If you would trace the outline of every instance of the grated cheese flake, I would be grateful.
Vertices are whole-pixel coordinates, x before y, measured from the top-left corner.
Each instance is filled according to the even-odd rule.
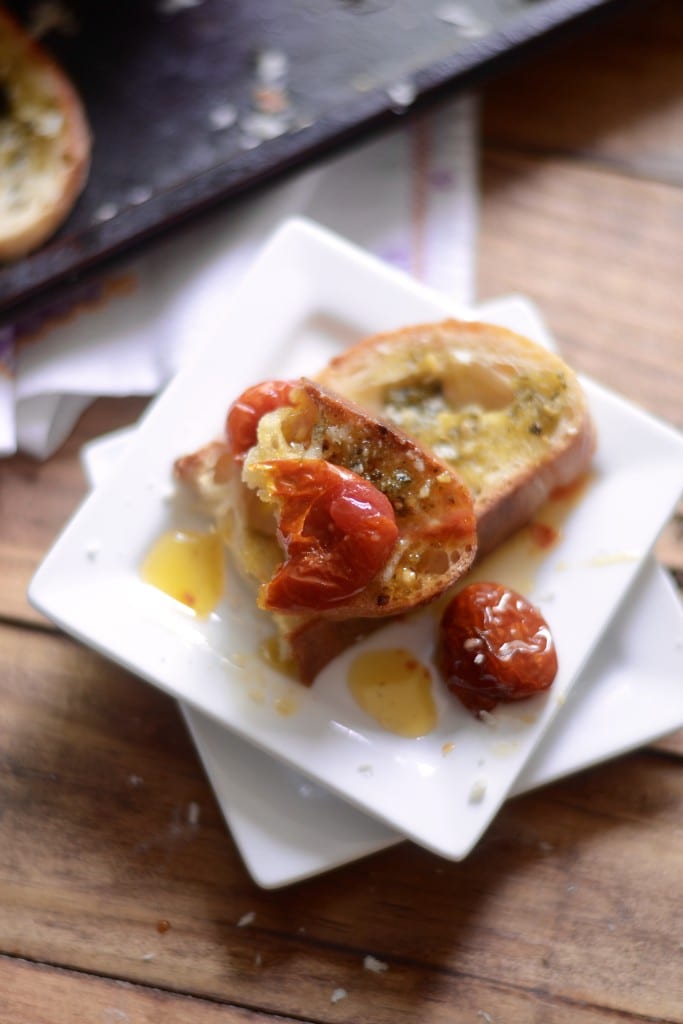
[[[483,778],[479,778],[474,781],[470,790],[468,801],[472,804],[480,803],[483,801],[487,787],[487,781]]]
[[[363,962],[363,968],[374,973],[382,973],[388,970],[389,965],[382,961],[371,955],[365,955]]]

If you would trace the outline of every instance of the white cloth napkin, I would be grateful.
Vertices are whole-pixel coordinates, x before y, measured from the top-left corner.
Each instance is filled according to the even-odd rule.
[[[0,457],[23,451],[43,460],[59,448],[88,404],[98,396],[153,395],[165,385],[206,328],[224,310],[230,292],[268,236],[290,215],[306,215],[465,304],[474,300],[474,258],[477,229],[477,171],[476,100],[461,96],[436,111],[302,173],[260,194],[191,225],[101,283],[98,292],[39,325],[31,336],[20,325],[0,330]]]

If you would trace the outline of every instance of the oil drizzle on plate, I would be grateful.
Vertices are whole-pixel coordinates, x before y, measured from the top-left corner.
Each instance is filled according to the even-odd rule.
[[[269,665],[281,673],[293,679],[298,679],[297,668],[293,658],[283,656],[281,640],[278,636],[273,634],[265,639],[262,643],[259,652],[263,660]]]
[[[540,568],[561,539],[567,522],[592,482],[592,475],[588,473],[565,487],[555,489],[548,500],[531,522],[522,527],[498,546],[493,554],[496,565],[495,576],[497,581],[522,594],[530,594],[535,589]],[[473,568],[447,593],[431,606],[434,615],[440,618],[446,605],[455,592],[471,582],[487,581],[492,577],[488,555]],[[555,569],[566,568],[563,563],[557,563]]]
[[[224,567],[223,546],[218,534],[190,531],[170,530],[161,535],[147,554],[142,565],[141,574],[145,581],[191,609],[200,617],[207,617],[218,603],[224,590]]]
[[[431,673],[409,650],[396,648],[366,651],[357,656],[349,668],[348,681],[351,692],[359,706],[388,731],[407,738],[416,738],[427,734],[436,726],[437,712],[432,693]]]

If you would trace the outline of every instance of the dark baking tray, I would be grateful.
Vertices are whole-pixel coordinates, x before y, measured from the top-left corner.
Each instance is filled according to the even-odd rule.
[[[84,100],[94,137],[93,162],[87,188],[59,233],[35,254],[0,270],[0,319],[6,323],[82,284],[118,259],[184,221],[352,140],[417,111],[511,55],[577,19],[625,0],[239,0],[59,0],[59,11],[69,14],[73,25],[61,24],[42,39],[70,74]],[[17,0],[9,5],[24,22],[31,17],[32,7]],[[274,105],[284,109],[263,114]]]

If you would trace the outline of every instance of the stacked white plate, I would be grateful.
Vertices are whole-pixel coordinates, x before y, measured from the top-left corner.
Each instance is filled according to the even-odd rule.
[[[468,855],[506,798],[648,742],[683,725],[683,614],[679,597],[651,557],[652,547],[683,489],[683,440],[677,432],[590,380],[583,381],[598,429],[599,445],[590,482],[564,522],[558,543],[530,566],[527,554],[513,544],[485,559],[477,574],[519,588],[542,609],[556,640],[561,667],[550,693],[519,706],[501,707],[484,723],[462,708],[434,681],[439,720],[432,734],[408,740],[381,730],[353,701],[345,682],[351,651],[334,660],[308,690],[280,675],[258,655],[269,626],[240,582],[232,579],[216,612],[204,621],[142,580],[139,569],[145,553],[164,530],[201,527],[190,507],[172,493],[172,461],[220,434],[229,402],[245,387],[265,378],[311,375],[350,341],[374,332],[449,316],[474,317],[499,323],[550,346],[551,340],[532,304],[520,297],[500,299],[470,311],[456,308],[444,298],[310,222],[293,219],[276,232],[238,291],[216,315],[216,329],[134,429],[87,445],[82,457],[94,490],[54,544],[31,583],[29,600],[63,629],[179,699],[209,777],[247,867],[258,884],[271,888],[302,879],[408,838],[451,860]],[[434,618],[424,614],[386,626],[362,644],[367,647],[406,646],[428,664],[433,646]]]

